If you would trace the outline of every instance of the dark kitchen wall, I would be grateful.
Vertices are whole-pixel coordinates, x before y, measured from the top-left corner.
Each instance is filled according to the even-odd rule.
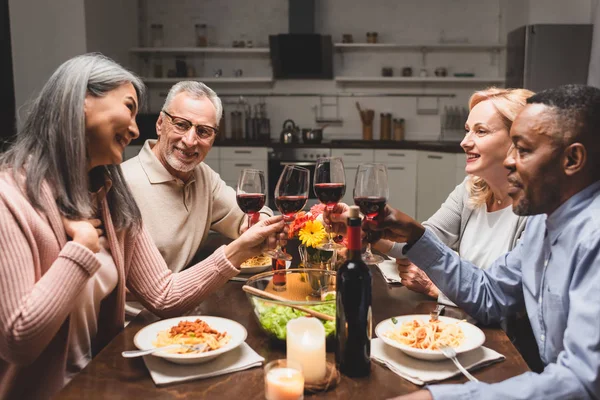
[[[0,92],[2,95],[4,106],[0,108],[0,121],[4,121],[2,130],[0,128],[0,151],[2,151],[5,143],[15,132],[16,127],[15,110],[15,100],[13,78],[10,28],[8,0],[0,0]]]

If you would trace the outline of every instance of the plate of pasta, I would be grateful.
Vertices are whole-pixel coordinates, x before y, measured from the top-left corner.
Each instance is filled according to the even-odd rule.
[[[440,316],[437,322],[432,322],[428,314],[421,315],[409,315],[393,317],[378,324],[375,330],[378,337],[382,339],[386,344],[399,349],[412,357],[425,360],[442,360],[447,359],[439,349],[439,345],[447,345],[454,348],[458,354],[473,350],[481,346],[485,340],[485,336],[481,329],[463,320]]]
[[[134,337],[134,345],[141,350],[146,350],[178,344],[185,345],[178,349],[177,348],[153,353],[154,355],[179,364],[195,364],[209,361],[237,347],[245,341],[247,336],[247,331],[241,324],[225,318],[210,316],[185,316],[158,321],[141,329]],[[203,349],[199,351],[192,351],[188,346],[204,344]]]
[[[271,257],[264,255],[260,255],[258,256],[252,257],[243,262],[240,266],[240,273],[245,274],[253,274],[262,272],[268,269],[272,266],[272,261]]]

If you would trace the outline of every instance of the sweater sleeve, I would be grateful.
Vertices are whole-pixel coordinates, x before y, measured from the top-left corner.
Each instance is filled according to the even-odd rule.
[[[224,245],[216,250],[211,256],[197,264],[179,273],[174,273],[169,270],[165,262],[145,228],[142,228],[135,242],[129,273],[127,279],[127,286],[147,309],[162,317],[176,316],[188,311],[197,305],[212,292],[224,284],[232,277],[238,274],[239,270],[233,266],[225,256]]]
[[[40,246],[21,217],[17,219],[13,211],[4,202],[0,202],[0,358],[14,364],[27,365],[38,357],[54,337],[71,311],[74,301],[88,280],[100,268],[100,263],[90,250],[73,242],[68,242],[60,252],[57,258],[42,277],[36,281],[35,267],[40,261]]]

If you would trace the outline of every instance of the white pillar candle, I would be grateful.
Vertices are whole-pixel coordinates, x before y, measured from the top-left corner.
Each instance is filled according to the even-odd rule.
[[[300,317],[289,321],[286,327],[287,331],[286,348],[287,346],[287,360],[300,364],[306,382],[317,382],[325,378],[326,372],[325,330],[322,323],[316,318]]]

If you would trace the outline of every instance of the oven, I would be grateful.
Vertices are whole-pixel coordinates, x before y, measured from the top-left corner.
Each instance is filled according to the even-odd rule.
[[[277,210],[274,199],[275,188],[280,175],[286,165],[294,165],[306,168],[310,171],[310,184],[307,204],[303,211],[308,211],[312,206],[319,203],[313,189],[313,185],[314,173],[317,159],[321,157],[329,157],[332,151],[328,148],[310,147],[303,148],[282,147],[270,149],[268,155],[268,206],[275,211]]]

